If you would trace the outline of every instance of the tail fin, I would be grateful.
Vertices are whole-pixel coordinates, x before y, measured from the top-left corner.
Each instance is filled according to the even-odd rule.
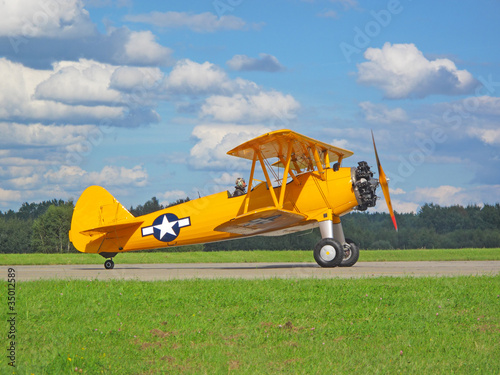
[[[73,214],[71,228],[69,235],[70,240],[78,251],[96,253],[106,249],[108,245],[101,249],[102,245],[106,239],[112,239],[106,234],[128,228],[133,229],[139,226],[143,220],[136,220],[134,216],[104,188],[97,186],[90,186],[81,195],[76,204]],[[123,245],[118,245],[116,250],[123,250]]]

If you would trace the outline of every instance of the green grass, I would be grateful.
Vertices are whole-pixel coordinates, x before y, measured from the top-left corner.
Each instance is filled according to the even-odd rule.
[[[178,280],[154,282],[128,281],[53,281],[19,282],[17,286],[17,365],[15,374],[73,374],[81,372],[85,374],[322,374],[500,374],[500,297],[500,275],[475,277],[417,278],[262,280]],[[11,374],[4,355],[2,373]],[[4,308],[3,321],[7,319]]]
[[[311,251],[268,251],[256,250],[254,251],[190,252],[131,252],[120,254],[115,258],[116,262],[121,264],[144,263],[225,263],[232,262],[236,263],[255,262],[315,262]],[[488,248],[486,249],[468,249],[392,250],[360,251],[360,261],[429,261],[462,260],[500,260],[500,248]],[[96,254],[0,254],[0,265],[31,265],[54,264],[100,264],[104,262],[104,258]]]

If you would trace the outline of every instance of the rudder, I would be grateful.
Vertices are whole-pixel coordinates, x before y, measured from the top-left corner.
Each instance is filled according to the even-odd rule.
[[[105,228],[112,228],[121,227],[129,223],[134,220],[134,216],[117,200],[105,189],[99,186],[89,186],[82,194],[78,200],[74,209],[69,236],[70,240],[78,251],[83,252],[99,252],[94,246],[88,246],[91,242],[95,243],[96,239],[103,236],[110,231]]]

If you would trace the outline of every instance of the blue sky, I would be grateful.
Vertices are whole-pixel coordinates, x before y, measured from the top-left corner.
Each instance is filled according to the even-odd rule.
[[[18,209],[23,201],[34,202],[56,198],[76,200],[86,187],[93,184],[104,186],[126,206],[142,204],[154,195],[164,204],[188,196],[192,198],[232,188],[236,177],[249,175],[250,163],[225,155],[227,151],[242,142],[270,130],[288,128],[355,152],[354,156],[344,161],[344,166],[354,166],[363,159],[375,166],[370,130],[374,131],[381,160],[389,177],[394,208],[400,212],[416,212],[422,203],[467,204],[500,203],[500,60],[498,47],[500,3],[493,1],[432,1],[282,0],[139,1],[129,0],[19,0],[0,3],[0,210]],[[384,202],[376,210],[386,211]]]

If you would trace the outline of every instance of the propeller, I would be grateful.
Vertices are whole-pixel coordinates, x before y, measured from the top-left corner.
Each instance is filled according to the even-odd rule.
[[[375,143],[373,132],[373,130],[371,130],[372,136],[373,145],[375,153],[379,176],[379,182],[381,186],[387,205],[393,223],[396,231],[398,231],[397,224],[390,197],[389,191],[388,180],[382,168]]]

